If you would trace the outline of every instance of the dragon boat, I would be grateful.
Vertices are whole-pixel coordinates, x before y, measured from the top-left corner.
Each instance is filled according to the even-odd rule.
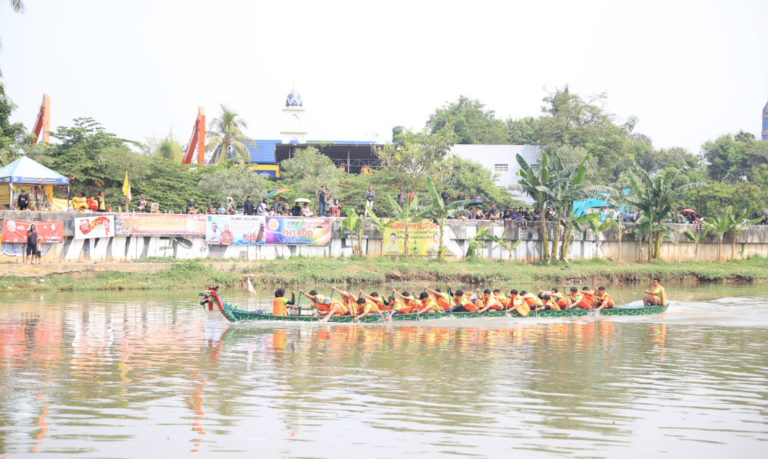
[[[429,313],[419,315],[415,314],[396,314],[391,316],[383,314],[368,315],[357,321],[357,323],[374,323],[420,321],[427,321],[447,319],[470,319],[511,317],[523,319],[534,318],[565,318],[580,317],[595,314],[595,310],[571,309],[562,310],[531,311],[527,316],[523,316],[515,311],[488,311],[484,313],[466,312]],[[204,307],[207,303],[211,312],[215,304],[226,319],[232,323],[257,321],[270,322],[320,322],[322,318],[311,315],[297,315],[277,316],[264,311],[246,311],[230,305],[219,296],[216,286],[212,286],[205,292],[199,294],[204,297],[201,303]],[[664,313],[669,306],[616,306],[610,309],[604,309],[599,312],[599,316],[640,316]],[[344,315],[334,315],[327,323],[355,323],[352,316]]]

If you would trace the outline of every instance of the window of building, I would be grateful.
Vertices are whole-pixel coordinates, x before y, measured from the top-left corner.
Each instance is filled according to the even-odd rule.
[[[495,166],[494,170],[498,172],[504,172],[508,171],[508,164],[495,164]]]

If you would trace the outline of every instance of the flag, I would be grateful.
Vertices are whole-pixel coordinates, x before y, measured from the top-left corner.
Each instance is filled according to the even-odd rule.
[[[128,174],[126,171],[125,179],[122,190],[123,194],[129,199],[131,199],[131,189]]]

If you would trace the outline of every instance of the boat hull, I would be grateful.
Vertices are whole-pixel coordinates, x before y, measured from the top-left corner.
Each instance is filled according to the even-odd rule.
[[[269,322],[320,322],[320,317],[299,315],[277,316],[267,313],[241,310],[232,306],[225,302],[221,312],[228,321],[237,323],[238,322],[260,321]],[[438,314],[424,314],[420,316],[413,314],[396,314],[391,317],[390,322],[414,322],[450,319],[470,319],[510,317],[525,318],[515,312],[489,311],[482,314],[465,312]],[[651,306],[647,307],[624,308],[620,307],[601,310],[599,316],[636,316],[658,314],[665,312],[669,306]],[[534,312],[533,310],[526,318],[568,318],[586,316],[592,314],[592,311],[579,309],[555,311],[551,310]],[[382,315],[369,315],[361,319],[356,323],[380,323],[387,322],[387,318]],[[352,316],[334,316],[327,322],[334,323],[354,323]]]

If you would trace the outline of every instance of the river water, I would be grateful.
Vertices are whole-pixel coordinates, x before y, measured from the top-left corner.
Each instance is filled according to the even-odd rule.
[[[216,312],[203,311],[192,291],[4,295],[0,313],[0,457],[151,457],[195,453],[204,457],[379,458],[437,457],[444,455],[482,457],[604,457],[608,458],[687,457],[768,457],[768,293],[758,285],[667,286],[675,303],[663,316],[524,320],[509,318],[386,325],[302,324],[230,325]],[[222,295],[248,309],[269,308],[271,298],[248,298],[242,291],[223,291]],[[645,286],[615,287],[609,289],[621,303],[637,302]]]

